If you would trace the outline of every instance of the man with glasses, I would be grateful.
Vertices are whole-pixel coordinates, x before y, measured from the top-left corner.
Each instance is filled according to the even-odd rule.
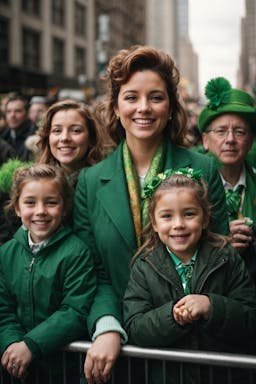
[[[254,228],[256,229],[256,178],[255,171],[251,165],[246,161],[246,157],[253,143],[256,126],[256,110],[253,99],[250,94],[240,89],[233,89],[228,81],[224,78],[220,77],[209,81],[206,86],[205,91],[208,102],[199,115],[198,125],[202,135],[203,146],[206,151],[216,156],[220,164],[220,173],[226,194],[226,199],[230,224],[230,231],[232,245],[237,248],[241,255],[244,259],[256,284],[256,258]]]

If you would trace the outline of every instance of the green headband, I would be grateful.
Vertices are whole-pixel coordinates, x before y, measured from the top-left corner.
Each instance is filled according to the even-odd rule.
[[[162,173],[159,174],[151,179],[151,181],[145,184],[142,191],[142,197],[145,198],[151,198],[153,195],[155,191],[162,182],[172,175],[183,175],[190,178],[198,183],[200,183],[202,177],[202,173],[201,170],[195,170],[192,168],[187,168],[180,168],[175,170],[171,169],[168,169]]]

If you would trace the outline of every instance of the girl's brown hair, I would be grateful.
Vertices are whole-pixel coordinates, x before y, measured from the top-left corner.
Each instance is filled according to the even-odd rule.
[[[56,188],[59,192],[63,200],[63,205],[65,209],[65,222],[71,219],[72,210],[73,204],[73,189],[69,183],[63,171],[60,167],[56,167],[48,164],[36,164],[31,166],[18,168],[14,173],[12,186],[10,194],[10,200],[6,208],[7,211],[14,211],[18,204],[19,198],[25,185],[29,182],[42,179],[52,181],[56,184]]]
[[[174,173],[163,181],[156,190],[149,204],[148,216],[149,220],[142,233],[143,243],[141,247],[136,252],[132,260],[132,265],[135,261],[135,260],[139,254],[146,254],[162,243],[157,232],[154,231],[153,225],[155,220],[154,215],[157,203],[162,195],[174,188],[183,188],[190,189],[194,194],[203,211],[203,216],[205,219],[210,218],[211,212],[211,206],[208,197],[208,187],[206,182],[202,179],[198,182],[190,177],[180,174],[176,174]],[[229,237],[211,232],[208,226],[202,232],[202,239],[207,239],[208,242],[214,246],[221,248],[225,246],[229,241]]]
[[[156,72],[165,82],[170,102],[171,120],[168,120],[165,130],[166,136],[174,143],[182,146],[186,146],[184,138],[187,119],[185,110],[179,100],[178,89],[177,89],[180,78],[179,72],[172,59],[169,55],[162,50],[147,46],[134,46],[127,50],[120,50],[110,61],[107,70],[107,74],[105,78],[107,80],[108,90],[106,102],[106,128],[114,142],[118,144],[125,135],[125,132],[119,121],[116,118],[114,110],[117,105],[118,97],[121,86],[126,83],[135,72],[145,70],[150,70]]]
[[[90,166],[98,162],[104,158],[107,152],[104,144],[105,140],[103,129],[97,124],[90,109],[84,103],[73,100],[64,100],[59,102],[55,103],[47,110],[43,124],[38,130],[39,140],[38,144],[39,152],[37,156],[36,162],[39,163],[54,164],[54,165],[59,163],[54,157],[51,152],[49,142],[49,138],[51,127],[52,120],[55,114],[60,111],[76,110],[82,117],[88,129],[89,133],[89,147],[87,152],[84,156],[83,166]]]

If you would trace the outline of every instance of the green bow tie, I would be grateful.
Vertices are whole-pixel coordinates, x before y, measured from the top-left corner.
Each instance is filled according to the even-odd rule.
[[[225,191],[226,197],[226,201],[228,212],[230,222],[231,221],[236,220],[238,217],[238,213],[241,201],[241,197],[242,193],[244,187],[241,185],[239,185],[235,191],[234,191],[230,189]]]
[[[191,290],[192,274],[193,276],[194,265],[195,261],[193,260],[189,260],[191,261],[187,264],[184,264],[182,263],[177,266],[176,269],[177,270],[182,282],[182,284],[184,288],[184,292],[187,294],[189,294]]]

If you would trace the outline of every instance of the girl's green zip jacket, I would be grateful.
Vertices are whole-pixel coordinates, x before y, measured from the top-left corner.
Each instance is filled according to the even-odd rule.
[[[46,362],[47,366],[51,365],[57,368],[55,358],[57,351],[68,343],[87,336],[86,322],[88,313],[96,290],[96,280],[92,261],[87,246],[68,228],[60,229],[37,254],[33,255],[28,244],[28,231],[21,226],[12,239],[0,247],[0,349],[1,355],[11,343],[24,341],[33,354],[34,359]]]

